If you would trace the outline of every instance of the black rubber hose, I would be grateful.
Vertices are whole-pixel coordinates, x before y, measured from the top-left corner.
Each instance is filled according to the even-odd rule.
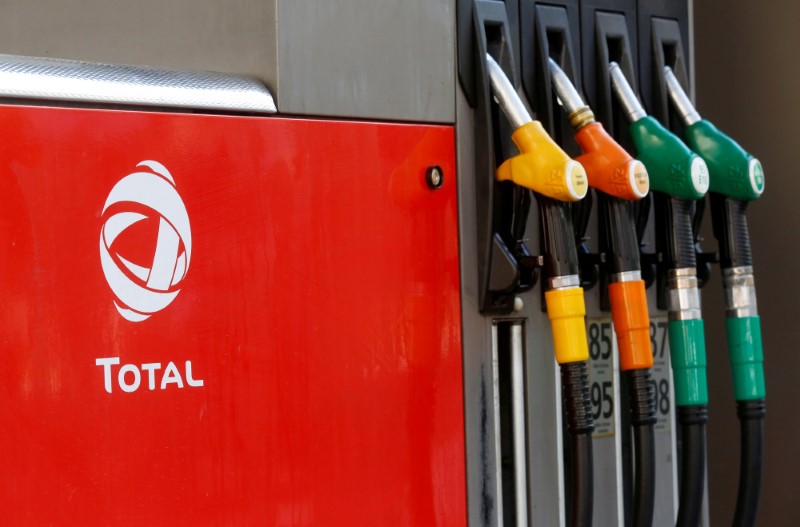
[[[606,262],[607,271],[612,274],[640,270],[640,249],[636,229],[635,202],[616,198],[597,191],[600,203],[599,214],[601,247],[606,248]]]
[[[719,262],[722,269],[744,266],[752,266],[753,262],[746,213],[749,202],[732,199],[716,193],[711,193],[710,197],[712,216],[712,223],[714,235],[719,245]]]
[[[651,527],[653,522],[655,495],[655,438],[653,425],[633,426],[635,471],[634,482],[634,504],[633,527]]]
[[[540,217],[540,229],[542,244],[542,252],[544,260],[544,269],[543,276],[550,277],[574,275],[578,275],[580,270],[572,220],[571,205],[536,193],[535,196],[537,201]]]
[[[658,240],[667,245],[658,250],[664,252],[666,260],[666,267],[671,269],[690,268],[696,267],[696,255],[693,226],[694,213],[696,205],[694,201],[673,197],[660,193],[656,193],[654,198],[657,218],[656,227]]]
[[[591,433],[571,434],[572,464],[572,474],[571,505],[569,525],[573,527],[588,527],[592,526],[593,504],[593,454]]]
[[[764,439],[764,432],[765,400],[737,401],[737,413],[740,420],[741,440],[740,475],[736,510],[733,523],[733,527],[753,527],[756,523],[756,518],[759,504],[762,479]]]
[[[655,495],[655,445],[654,426],[657,421],[655,403],[654,387],[651,378],[651,371],[647,369],[625,371],[629,383],[630,415],[634,439],[634,466],[633,527],[651,527],[653,522]]]
[[[569,527],[591,527],[593,511],[593,467],[592,434],[594,428],[589,391],[587,365],[586,361],[561,364],[561,373],[565,416],[570,437],[572,460],[572,479],[570,493]]]
[[[707,405],[698,405],[696,406],[678,406],[678,420],[681,426],[681,465],[679,506],[677,527],[699,527],[701,518],[705,488],[706,440]]]

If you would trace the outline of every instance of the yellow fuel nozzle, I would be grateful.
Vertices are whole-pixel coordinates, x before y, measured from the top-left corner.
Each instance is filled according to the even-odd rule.
[[[487,54],[486,61],[493,92],[498,103],[514,128],[512,139],[520,151],[520,154],[505,161],[496,171],[497,180],[510,181],[540,194],[560,201],[571,202],[578,201],[584,198],[588,190],[588,180],[583,166],[568,156],[553,140],[538,121],[533,121],[526,107],[499,65],[491,56]]]
[[[496,171],[496,177],[502,181],[508,180],[541,194],[560,201],[573,202],[584,198],[588,190],[588,181],[586,173],[582,165],[568,156],[549,136],[539,121],[531,121],[516,129],[512,136],[514,142],[520,150],[520,154],[505,161]]]

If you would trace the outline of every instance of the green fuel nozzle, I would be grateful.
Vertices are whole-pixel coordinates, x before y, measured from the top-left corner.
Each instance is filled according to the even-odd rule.
[[[709,191],[740,200],[749,201],[756,199],[764,192],[764,175],[761,163],[732,139],[718,129],[710,122],[701,118],[668,65],[664,70],[668,94],[686,128],[684,135],[688,146],[705,161],[711,174]]]
[[[638,157],[645,165],[650,176],[650,185],[652,190],[662,192],[671,196],[691,200],[701,199],[708,190],[709,183],[708,170],[703,160],[692,152],[682,141],[653,118],[647,115],[617,62],[611,62],[609,66],[612,87],[631,124],[629,131],[637,151]]]
[[[680,496],[677,523],[679,527],[699,525],[705,476],[705,458],[706,452],[705,429],[707,418],[708,392],[706,372],[706,351],[696,264],[695,239],[693,225],[695,206],[694,201],[703,198],[709,187],[708,166],[676,136],[652,118],[648,117],[619,66],[612,62],[609,66],[612,88],[632,124],[629,129],[640,160],[644,162],[650,176],[656,212],[656,234],[667,268],[667,286],[668,332],[678,421],[681,426],[682,443]]]
[[[746,217],[746,209],[749,202],[760,197],[764,189],[764,175],[760,162],[732,139],[699,115],[670,68],[665,66],[664,73],[669,97],[686,127],[685,138],[688,146],[705,160],[709,168],[713,228],[719,244],[726,303],[726,328],[736,401],[764,399],[765,389],[760,323],[758,315],[749,236]]]
[[[657,210],[662,216],[660,237],[666,242],[665,257],[667,265],[668,330],[677,406],[707,406],[708,398],[704,331],[696,269],[696,260],[693,229],[693,200],[703,198],[709,187],[708,169],[704,161],[690,150],[679,138],[647,114],[618,64],[612,61],[609,66],[612,88],[631,124],[629,130],[640,160],[644,163],[650,176],[651,189],[662,194],[657,200]]]
[[[764,189],[764,173],[759,161],[708,121],[701,118],[670,68],[665,66],[664,75],[668,95],[686,128],[684,133],[686,142],[708,165],[710,176],[710,197],[714,235],[718,239],[726,307],[726,329],[729,358],[732,368],[732,378],[741,432],[741,453],[739,487],[733,526],[756,525],[763,469],[765,399],[766,395],[760,323],[758,315],[746,210],[749,202],[760,197]]]

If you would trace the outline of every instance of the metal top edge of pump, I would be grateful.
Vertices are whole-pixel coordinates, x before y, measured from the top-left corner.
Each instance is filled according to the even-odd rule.
[[[266,86],[254,78],[211,72],[194,72],[135,66],[84,62],[68,60],[8,55],[0,54],[0,98],[13,98],[176,108],[263,113],[273,113],[277,111],[272,95]]]

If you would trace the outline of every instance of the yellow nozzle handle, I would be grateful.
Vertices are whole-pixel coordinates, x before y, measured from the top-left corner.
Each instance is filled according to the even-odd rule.
[[[560,201],[571,202],[582,200],[588,190],[588,180],[583,166],[578,162],[570,158],[549,136],[539,121],[532,121],[521,126],[512,134],[512,139],[522,153],[505,161],[496,171],[496,177],[501,181],[510,181],[541,194]]]

